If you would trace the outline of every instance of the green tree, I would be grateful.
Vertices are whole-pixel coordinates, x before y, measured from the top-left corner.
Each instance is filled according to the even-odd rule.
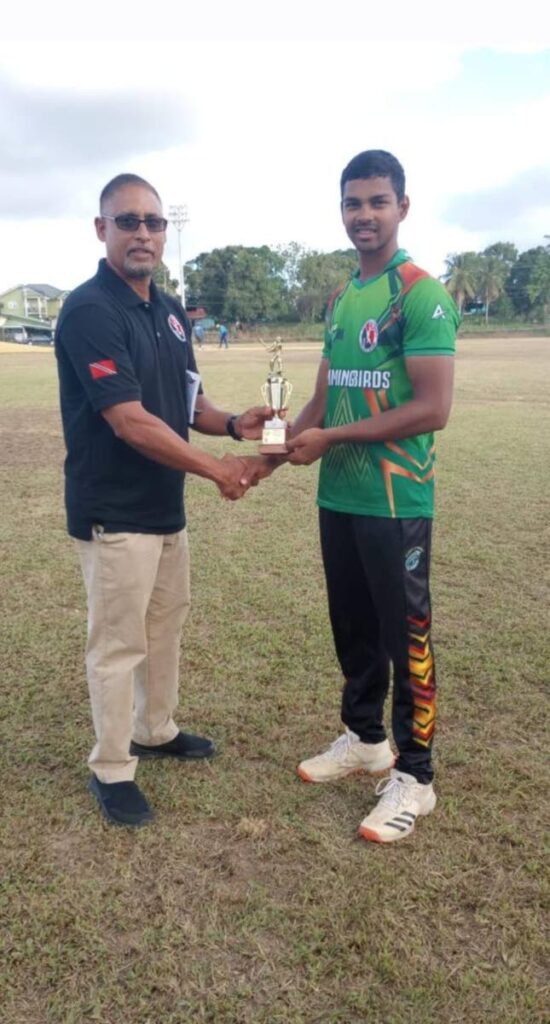
[[[228,279],[225,306],[225,315],[230,319],[241,319],[245,321],[282,319],[288,314],[288,306],[287,291],[283,275],[284,267],[284,258],[266,245],[259,248],[240,248],[232,265]]]
[[[171,278],[169,268],[162,262],[157,266],[153,272],[153,280],[159,288],[171,295],[179,296],[179,283],[177,279]]]
[[[289,293],[295,291],[298,285],[300,266],[302,259],[307,255],[308,251],[304,246],[297,242],[291,241],[285,245],[276,247],[276,251],[282,258],[284,263],[283,276]]]
[[[474,252],[450,254],[445,261],[447,268],[444,278],[447,289],[457,304],[460,314],[462,312],[466,299],[473,299],[477,296],[480,264],[478,255]]]
[[[513,269],[518,259],[518,251],[516,245],[510,242],[496,242],[487,247],[481,256],[496,258],[502,266],[504,284],[499,290],[499,294],[490,301],[492,305],[492,314],[503,319],[510,319],[514,316],[515,310],[508,292],[508,286]],[[488,317],[488,303],[486,309],[486,317]]]
[[[296,309],[300,320],[313,322],[322,318],[328,300],[332,292],[347,281],[351,275],[357,268],[357,253],[353,250],[337,250],[330,253],[322,253],[315,251],[308,251],[303,254],[298,267],[295,298]]]
[[[530,279],[527,285],[527,292],[532,304],[533,309],[540,312],[545,323],[548,321],[548,308],[550,304],[550,247],[548,246],[538,252],[533,262]]]
[[[498,242],[490,245],[484,250],[483,255],[488,256],[495,257],[504,264],[508,272],[512,269],[518,258],[518,251],[516,245],[510,242]]]
[[[492,304],[492,316],[500,320],[507,321],[513,320],[516,314],[516,311],[513,303],[506,290],[503,290],[496,301]]]
[[[267,246],[257,247],[228,246],[208,253],[203,253],[185,267],[189,293],[195,301],[205,307],[214,318],[249,321],[281,319],[288,314],[288,297],[284,274],[284,257]]]
[[[485,320],[488,324],[490,304],[500,296],[504,289],[508,271],[505,261],[495,254],[490,254],[486,252],[480,254],[477,275],[477,287],[479,297],[483,299],[485,310]]]
[[[548,292],[548,284],[550,273],[550,247],[538,246],[521,253],[511,272],[506,288],[507,292],[512,300],[517,313],[529,317],[545,316],[550,299]]]
[[[204,306],[208,313],[217,319],[225,316],[224,309],[228,270],[231,259],[231,248],[222,249],[216,249],[209,253],[202,253],[184,267],[187,286],[188,299],[195,304]]]

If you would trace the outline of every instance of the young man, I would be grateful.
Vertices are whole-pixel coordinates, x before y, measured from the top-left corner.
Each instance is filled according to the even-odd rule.
[[[443,286],[412,263],[397,241],[398,229],[409,209],[403,169],[393,155],[377,150],[360,153],[346,167],[341,178],[341,208],[344,227],[359,256],[359,271],[329,302],[324,350],[314,395],[296,419],[288,445],[292,464],[310,464],[321,457],[318,497],[322,549],[334,642],[345,680],[341,715],[347,731],[325,752],[298,765],[301,778],[313,782],[334,781],[358,771],[390,775],[376,787],[381,800],[358,827],[363,838],[385,844],[410,835],[418,817],[432,812],[436,802],[431,755],[435,715],[435,669],[430,635],[431,619],[429,572],[434,494],[434,431],[445,427],[451,408],[455,336],[459,318],[454,304]],[[396,760],[384,732],[383,711],[390,680],[390,662],[393,667],[393,733],[398,753]]]
[[[188,443],[190,424],[205,434],[230,435],[234,440],[259,438],[270,409],[254,408],[238,416],[216,409],[201,391],[196,395],[197,370],[191,342],[191,328],[181,304],[156,288],[151,275],[162,258],[167,224],[158,194],[147,181],[125,173],[108,182],[101,194],[95,229],[107,252],[94,277],[71,293],[60,315],[56,336],[62,418],[67,450],[65,466],[68,531],[76,539],[88,597],[87,673],[97,742],[89,759],[92,775],[90,787],[108,821],[138,827],[153,818],[149,805],[134,780],[138,758],[165,757],[181,760],[210,757],[215,750],[211,740],[179,731],[173,717],[178,701],[179,647],[181,629],[189,608],[189,559],[183,492],[186,471],[214,481],[223,497],[237,500],[255,480],[254,459],[216,458]]]

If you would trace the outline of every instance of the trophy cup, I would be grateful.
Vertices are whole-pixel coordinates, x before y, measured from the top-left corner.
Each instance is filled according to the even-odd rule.
[[[286,441],[287,423],[279,415],[282,410],[286,409],[292,390],[292,384],[283,376],[282,355],[282,346],[280,338],[277,338],[275,343],[267,348],[271,354],[270,369],[267,380],[262,386],[261,391],[265,404],[270,406],[274,410],[275,414],[273,418],[265,422],[262,435],[262,442],[259,449],[261,454],[283,454],[287,452]]]

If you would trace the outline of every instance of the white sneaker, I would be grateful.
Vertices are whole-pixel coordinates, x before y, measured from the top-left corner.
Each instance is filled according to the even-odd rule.
[[[361,823],[359,827],[359,835],[368,840],[380,843],[389,843],[406,837],[412,833],[418,816],[427,815],[436,807],[436,797],[432,784],[420,784],[412,775],[392,769],[389,777],[380,781],[376,788],[376,794],[382,796],[377,805]]]
[[[300,763],[297,770],[299,776],[306,782],[323,782],[336,780],[358,772],[364,772],[375,775],[381,775],[394,765],[395,757],[387,740],[373,744],[363,743],[355,733],[347,729],[345,733],[332,743],[328,750],[322,754]]]

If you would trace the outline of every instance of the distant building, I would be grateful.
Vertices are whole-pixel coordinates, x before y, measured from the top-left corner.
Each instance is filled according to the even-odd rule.
[[[59,312],[69,292],[46,284],[22,284],[0,293],[0,337],[28,343],[34,341],[43,343],[52,339]]]
[[[46,284],[21,284],[0,294],[0,312],[5,315],[35,319],[55,326],[61,307],[69,292],[54,287]]]

